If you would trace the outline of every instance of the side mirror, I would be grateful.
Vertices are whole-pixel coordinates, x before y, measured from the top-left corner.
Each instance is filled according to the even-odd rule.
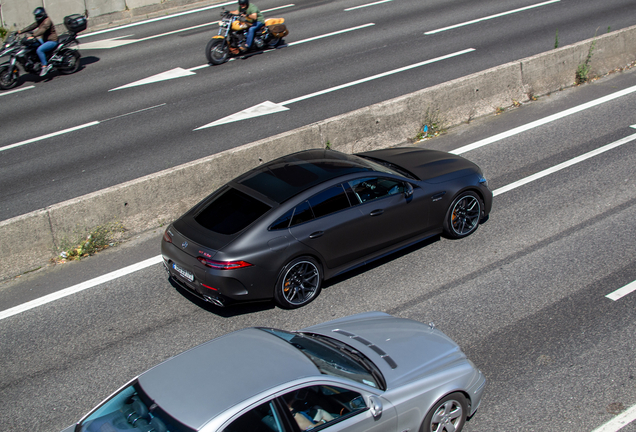
[[[369,398],[370,407],[370,411],[374,419],[378,419],[381,416],[382,412],[382,404],[379,398],[373,395],[372,394]]]
[[[411,197],[413,195],[414,191],[413,187],[410,183],[406,182],[405,185],[404,195],[407,199]]]

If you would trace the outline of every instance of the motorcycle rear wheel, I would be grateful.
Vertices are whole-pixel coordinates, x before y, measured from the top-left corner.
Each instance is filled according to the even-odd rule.
[[[17,85],[18,80],[19,76],[19,72],[11,73],[11,68],[7,65],[0,68],[0,89],[5,90],[11,89]]]
[[[59,54],[62,58],[61,64],[55,68],[63,74],[70,74],[74,73],[78,71],[80,67],[80,58],[81,56],[79,52],[75,50],[64,50]]]
[[[267,46],[270,48],[274,48],[278,46],[281,43],[282,39],[283,38],[272,38],[267,42]]]
[[[221,39],[213,39],[207,44],[206,51],[206,55],[208,62],[214,65],[219,65],[227,61],[229,54],[229,48],[225,40]]]

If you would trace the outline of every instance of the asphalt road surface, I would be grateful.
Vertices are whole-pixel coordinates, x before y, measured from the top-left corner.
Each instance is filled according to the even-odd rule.
[[[475,417],[466,425],[465,431],[597,431],[617,431],[616,417],[636,410],[636,292],[606,297],[636,282],[636,176],[636,71],[632,70],[543,98],[513,110],[451,129],[446,135],[418,144],[424,147],[459,152],[482,167],[495,196],[491,218],[470,237],[457,241],[438,238],[330,281],[316,300],[300,310],[284,311],[267,303],[221,309],[201,303],[170,284],[160,263],[140,267],[137,271],[62,297],[63,290],[143,261],[159,257],[160,228],[81,262],[48,267],[0,285],[0,427],[4,431],[58,431],[80,418],[86,411],[137,374],[167,358],[211,338],[248,326],[268,326],[295,329],[358,312],[377,310],[434,324],[455,340],[489,379],[483,401]],[[201,364],[201,374],[232,374],[232,365]],[[47,294],[61,298],[36,306],[31,302]],[[633,421],[620,431],[636,432]]]
[[[634,25],[633,0],[473,1],[442,1],[392,0],[383,2],[302,0],[291,3],[280,0],[264,0],[257,2],[267,17],[284,17],[290,31],[285,48],[210,68],[203,52],[211,36],[217,32],[220,6],[234,7],[235,2],[142,24],[81,35],[82,68],[74,75],[62,76],[54,72],[44,79],[24,74],[15,90],[0,92],[0,221],[238,146],[475,72],[549,50],[601,34]],[[267,101],[286,104],[284,112],[198,129]]]

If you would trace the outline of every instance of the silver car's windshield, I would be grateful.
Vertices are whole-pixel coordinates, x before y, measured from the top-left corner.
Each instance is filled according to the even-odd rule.
[[[288,332],[276,329],[266,328],[260,328],[285,340],[305,354],[323,374],[343,377],[376,388],[385,390],[385,381],[378,368],[365,356],[353,348],[335,339],[316,334]]]
[[[134,431],[142,431],[193,432],[191,428],[187,427],[179,422],[163,410],[149,398],[136,380],[113,395],[94,410],[81,421],[75,429],[79,432],[95,432],[129,430]]]

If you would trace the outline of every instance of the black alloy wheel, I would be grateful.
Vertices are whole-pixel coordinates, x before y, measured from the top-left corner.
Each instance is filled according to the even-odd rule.
[[[286,309],[292,309],[301,307],[309,303],[318,296],[321,290],[322,278],[322,271],[320,266],[312,257],[301,257],[293,260],[285,266],[277,282],[274,293],[274,299],[279,306]]]
[[[444,223],[444,232],[448,237],[456,239],[468,236],[476,230],[479,224],[482,214],[483,203],[480,198],[475,192],[468,191],[459,195],[453,202],[449,208]]]

